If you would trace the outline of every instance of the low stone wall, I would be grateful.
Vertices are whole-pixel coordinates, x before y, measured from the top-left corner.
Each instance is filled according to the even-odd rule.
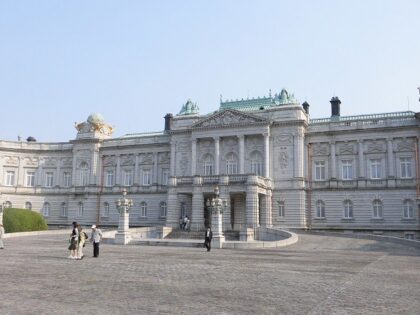
[[[227,241],[223,243],[222,248],[235,249],[240,249],[263,248],[275,248],[287,246],[294,244],[299,241],[298,235],[292,232],[278,229],[274,228],[264,228],[260,227],[256,231],[257,240],[251,241]]]
[[[21,237],[29,236],[48,235],[70,235],[71,231],[72,230],[69,229],[65,230],[58,230],[38,231],[24,232],[6,233],[4,234],[4,238],[8,238]]]

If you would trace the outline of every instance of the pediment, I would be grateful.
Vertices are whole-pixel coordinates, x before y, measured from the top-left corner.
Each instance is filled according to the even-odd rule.
[[[254,115],[248,114],[236,110],[228,109],[216,113],[194,124],[191,128],[206,128],[225,127],[229,127],[241,125],[259,124],[264,123],[269,123],[269,121],[263,118]]]

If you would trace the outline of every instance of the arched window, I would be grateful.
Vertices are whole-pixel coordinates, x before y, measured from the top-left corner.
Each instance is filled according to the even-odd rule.
[[[12,203],[10,201],[6,201],[4,204],[4,208],[6,209],[7,208],[12,208]]]
[[[62,203],[61,204],[61,213],[60,213],[62,217],[67,217],[68,215],[68,208],[66,203],[64,202]]]
[[[382,202],[379,200],[377,199],[373,201],[373,218],[377,219],[381,219],[383,215],[383,209]]]
[[[31,202],[26,202],[25,205],[25,209],[30,210],[32,210],[32,206]]]
[[[344,206],[343,217],[346,219],[352,219],[353,217],[353,205],[351,201],[349,200],[345,200],[343,206]]]
[[[285,215],[285,202],[283,201],[278,201],[278,211],[279,217],[284,217]]]
[[[147,217],[147,203],[145,202],[141,202],[140,206],[141,214],[140,213],[141,217],[145,217],[143,218]]]
[[[414,217],[414,209],[413,202],[410,200],[404,200],[403,205],[403,218],[406,219],[413,219]]]
[[[84,206],[83,202],[79,202],[78,205],[78,214],[77,212],[78,217],[82,217],[84,212]]]
[[[316,203],[316,218],[325,218],[325,204],[322,200],[318,200]]]
[[[213,175],[214,165],[214,163],[212,155],[208,154],[204,157],[204,175]]]
[[[226,173],[229,174],[237,174],[238,172],[238,164],[236,155],[233,153],[229,153],[226,157]]]
[[[261,152],[255,151],[253,152],[252,152],[250,156],[251,162],[251,173],[261,176],[263,175],[263,160]]]
[[[109,217],[110,206],[111,205],[107,202],[104,203],[103,213],[103,217]]]
[[[83,186],[87,186],[89,181],[89,168],[87,163],[86,162],[82,162],[80,166],[80,185]]]
[[[47,202],[45,202],[43,206],[42,212],[45,217],[48,217],[50,214],[50,208],[51,208],[49,203]]]
[[[167,216],[167,206],[166,202],[161,202],[160,205],[160,217],[164,218],[165,217]]]

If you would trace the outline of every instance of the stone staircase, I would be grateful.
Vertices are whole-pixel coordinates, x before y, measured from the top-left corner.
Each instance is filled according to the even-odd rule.
[[[204,240],[204,231],[191,231],[173,230],[172,232],[165,237],[165,239],[189,239],[200,240]],[[238,241],[239,239],[239,231],[226,231],[224,233],[226,241]]]

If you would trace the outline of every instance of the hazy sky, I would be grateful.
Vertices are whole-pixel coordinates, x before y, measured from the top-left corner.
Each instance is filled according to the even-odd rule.
[[[189,97],[198,104],[202,115],[218,109],[220,94],[226,99],[265,96],[271,88],[274,94],[285,88],[301,102],[309,101],[311,118],[330,117],[330,98],[335,95],[341,97],[341,115],[350,115],[410,110],[420,111],[417,88],[420,84],[420,0],[283,1],[277,0],[163,1],[30,1],[2,0],[0,4],[0,102],[2,117],[0,139],[15,140],[19,134],[25,139],[30,135],[41,141],[67,141],[75,138],[74,122],[83,122],[91,112],[99,112],[116,128],[115,137],[130,133],[162,130],[164,125],[163,116],[168,112],[176,114]]]

